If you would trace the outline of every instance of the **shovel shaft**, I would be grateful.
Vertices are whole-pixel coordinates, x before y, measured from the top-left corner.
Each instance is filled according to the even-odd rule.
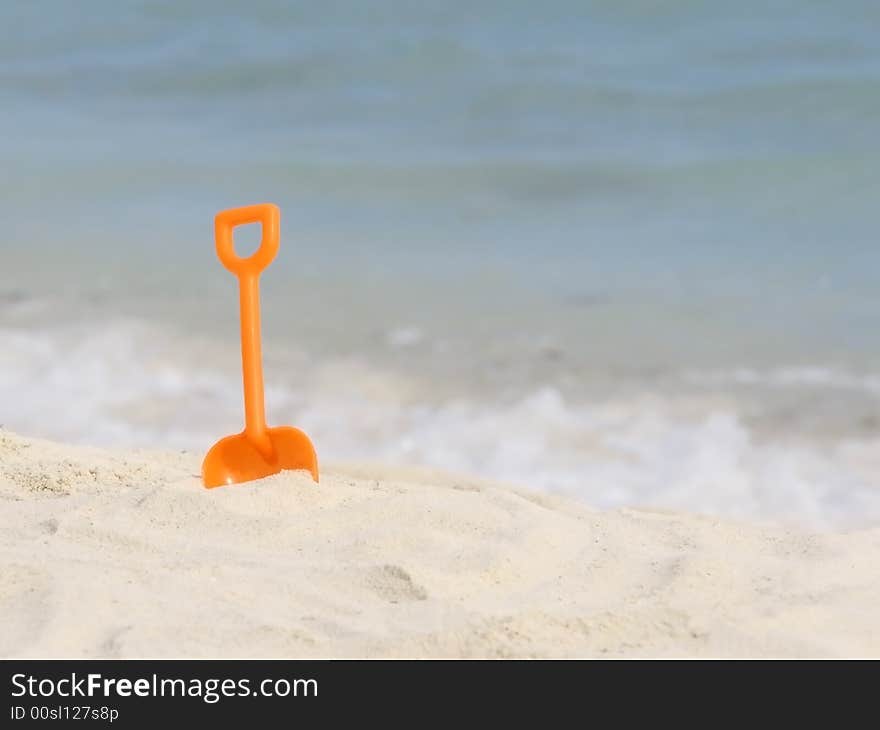
[[[267,433],[261,348],[261,328],[259,282],[259,273],[244,273],[239,279],[241,335],[245,417],[245,433],[258,449],[268,456],[273,450]]]

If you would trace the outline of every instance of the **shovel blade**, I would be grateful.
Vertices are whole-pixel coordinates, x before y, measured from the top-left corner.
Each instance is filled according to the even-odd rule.
[[[276,427],[267,429],[274,453],[272,458],[266,458],[243,433],[237,434],[223,438],[212,447],[205,458],[202,467],[203,483],[206,489],[256,480],[286,470],[304,470],[309,472],[314,480],[318,481],[317,457],[313,445],[305,433],[293,427]]]

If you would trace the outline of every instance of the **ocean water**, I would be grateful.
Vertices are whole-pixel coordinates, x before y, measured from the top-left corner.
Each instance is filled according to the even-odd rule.
[[[877,202],[880,198],[880,5],[870,0],[705,2],[393,2],[300,4],[255,0],[236,9],[209,2],[96,1],[82,6],[11,0],[0,11],[0,424],[22,433],[87,443],[203,450],[241,425],[235,282],[214,258],[211,225],[218,209],[267,200],[282,206],[282,252],[263,278],[267,403],[271,422],[297,424],[312,434],[323,462],[367,461],[424,464],[573,495],[598,506],[643,505],[836,529],[880,522],[880,316]],[[241,250],[254,247],[258,232],[242,231]]]

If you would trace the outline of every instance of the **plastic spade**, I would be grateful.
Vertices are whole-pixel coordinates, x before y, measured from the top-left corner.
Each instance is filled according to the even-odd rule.
[[[279,249],[280,210],[273,204],[261,204],[222,211],[215,217],[215,238],[217,255],[224,266],[238,278],[239,286],[245,417],[245,431],[221,439],[207,453],[202,466],[203,484],[208,488],[244,482],[268,476],[283,470],[306,470],[318,482],[317,457],[311,441],[300,429],[287,426],[270,428],[266,425],[261,349],[259,276],[274,259]],[[233,227],[252,223],[262,223],[262,236],[260,246],[249,258],[241,258],[234,252]]]

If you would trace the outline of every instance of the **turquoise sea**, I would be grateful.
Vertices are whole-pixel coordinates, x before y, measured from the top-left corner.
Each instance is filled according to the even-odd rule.
[[[703,2],[695,0],[396,2],[63,2],[6,0],[0,17],[0,425],[22,433],[93,444],[201,449],[240,426],[235,282],[213,256],[212,215],[222,208],[270,200],[282,208],[282,251],[263,281],[269,420],[299,425],[312,434],[323,462],[380,461],[425,464],[571,494],[602,507],[638,504],[833,527],[880,521],[880,239],[880,4],[872,0]]]

